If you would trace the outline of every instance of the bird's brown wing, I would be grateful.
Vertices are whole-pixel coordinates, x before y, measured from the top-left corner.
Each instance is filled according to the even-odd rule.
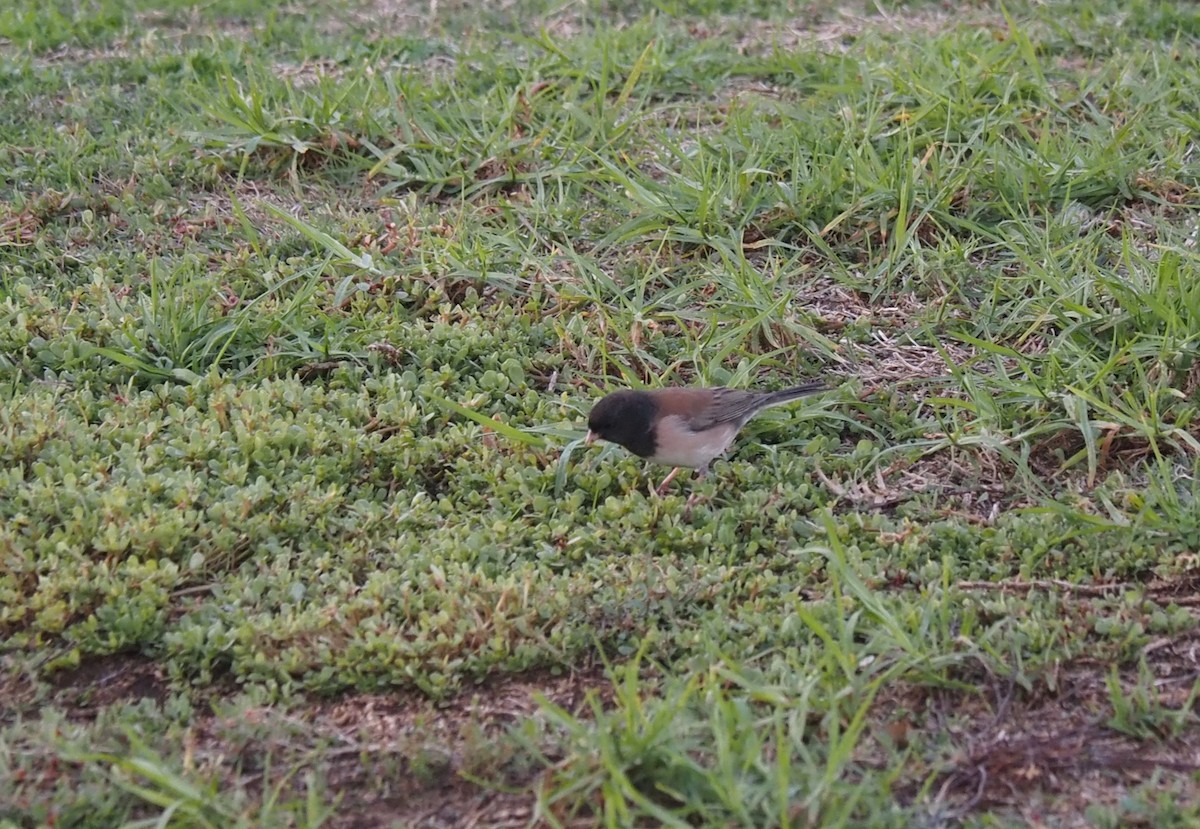
[[[678,415],[691,430],[698,432],[728,424],[735,424],[739,427],[764,405],[766,394],[719,387],[715,388],[685,388],[662,390],[655,393],[660,412],[664,415]]]

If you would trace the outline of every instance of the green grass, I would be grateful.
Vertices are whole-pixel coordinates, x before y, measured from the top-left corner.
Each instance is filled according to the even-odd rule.
[[[1200,12],[1165,2],[936,5],[794,3],[396,4],[330,0],[307,10],[245,0],[198,4],[103,0],[80,4],[18,1],[0,21],[0,379],[0,826],[387,826],[500,820],[505,809],[541,825],[1024,826],[1037,814],[1090,825],[1189,825],[1197,819],[1195,679],[1186,659],[1197,638],[1200,299],[1198,231]],[[830,382],[827,395],[759,417],[704,481],[687,476],[663,499],[647,493],[658,474],[616,448],[586,450],[580,440],[589,404],[612,387],[699,383],[774,388],[815,376]]]

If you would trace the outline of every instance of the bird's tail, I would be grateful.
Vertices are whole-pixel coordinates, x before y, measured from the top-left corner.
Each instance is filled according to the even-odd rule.
[[[787,389],[766,393],[760,408],[765,408],[783,404],[804,396],[822,391],[828,388],[823,381],[814,381]]]

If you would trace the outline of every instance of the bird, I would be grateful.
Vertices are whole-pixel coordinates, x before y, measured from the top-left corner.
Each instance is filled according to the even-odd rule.
[[[675,387],[652,390],[623,389],[609,393],[596,402],[589,413],[585,445],[600,440],[618,444],[639,457],[674,467],[656,491],[660,496],[682,468],[694,468],[702,478],[712,461],[727,450],[745,424],[764,409],[783,404],[826,389],[824,382],[816,381],[781,390],[765,392],[725,388]]]

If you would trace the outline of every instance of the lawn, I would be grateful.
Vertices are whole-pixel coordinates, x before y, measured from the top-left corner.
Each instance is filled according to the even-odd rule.
[[[485,3],[384,0],[8,0],[0,15],[0,827],[708,827],[1197,826],[1200,807],[1200,6],[1147,0],[1014,0],[1010,3],[531,0]],[[758,417],[706,478],[683,474],[661,498],[649,491],[667,470],[582,440],[589,405],[612,388],[697,384],[775,389],[819,377],[830,391]]]

